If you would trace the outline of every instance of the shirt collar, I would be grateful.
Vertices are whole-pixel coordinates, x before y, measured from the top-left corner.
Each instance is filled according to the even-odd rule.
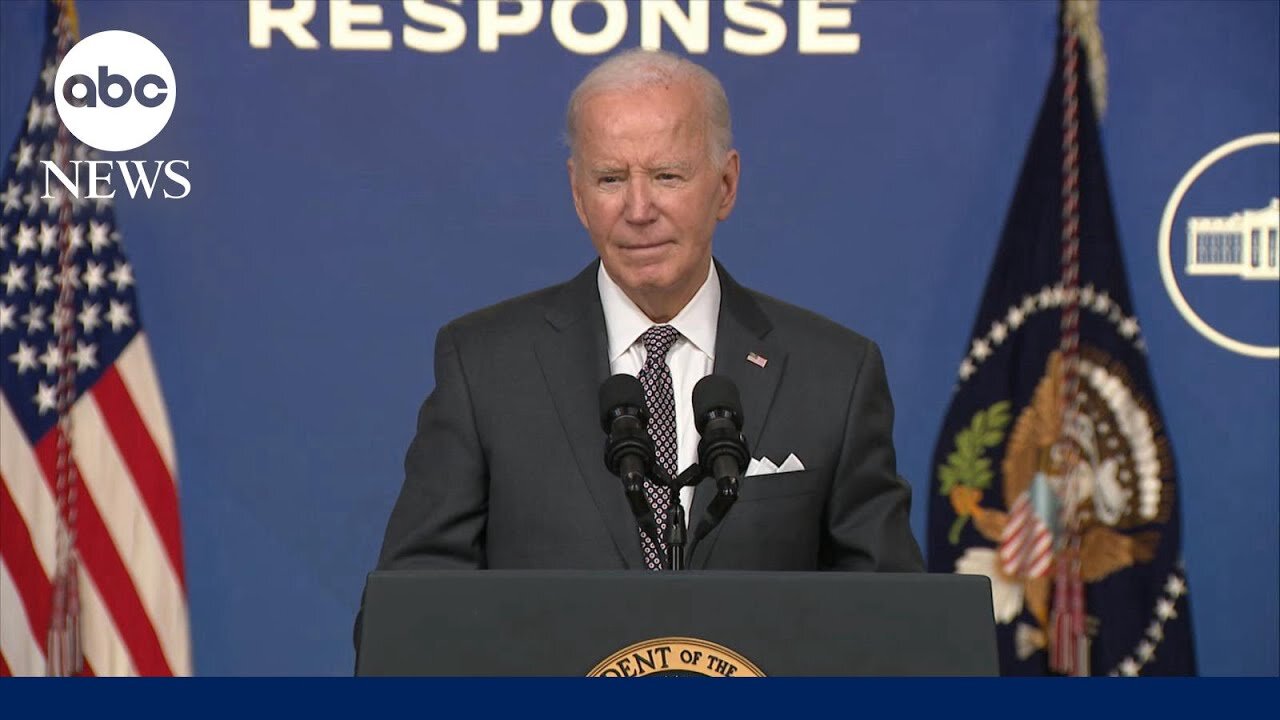
[[[612,279],[601,262],[599,268],[597,282],[606,324],[609,358],[611,364],[630,348],[649,328],[655,325]],[[678,314],[668,323],[700,351],[713,360],[721,295],[720,281],[711,262],[707,278],[694,296]]]

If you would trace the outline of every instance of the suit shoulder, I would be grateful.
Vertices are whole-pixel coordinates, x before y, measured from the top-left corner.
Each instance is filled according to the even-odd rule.
[[[499,338],[528,330],[543,321],[549,302],[563,290],[565,282],[523,294],[465,314],[447,323],[441,332],[450,334],[461,341]]]
[[[808,347],[821,352],[833,353],[846,358],[851,356],[860,358],[876,344],[871,339],[820,314],[754,290],[746,290],[773,324],[775,332],[792,344]]]

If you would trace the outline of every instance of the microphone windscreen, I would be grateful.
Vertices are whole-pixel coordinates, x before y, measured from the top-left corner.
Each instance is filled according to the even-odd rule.
[[[705,376],[695,385],[692,395],[692,403],[697,430],[701,433],[705,427],[709,413],[718,410],[727,410],[736,418],[741,418],[742,412],[740,397],[736,385],[726,377],[712,374]]]
[[[599,391],[599,410],[603,428],[607,433],[610,429],[611,417],[614,410],[622,406],[628,406],[636,408],[642,413],[645,408],[644,390],[637,377],[624,373],[612,375],[602,384]]]

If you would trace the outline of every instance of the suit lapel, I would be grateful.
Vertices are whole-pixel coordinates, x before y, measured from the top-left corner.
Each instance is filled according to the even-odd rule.
[[[767,337],[772,329],[772,324],[751,295],[733,280],[717,261],[716,266],[721,281],[721,306],[717,328],[714,373],[731,379],[740,393],[744,419],[743,434],[752,457],[759,455],[758,445],[785,365],[787,354],[785,350]],[[692,527],[696,527],[715,493],[714,481],[706,481],[696,487],[689,520]],[[702,569],[720,533],[716,529],[695,548],[689,564],[691,568]]]
[[[598,420],[598,395],[600,384],[610,375],[606,347],[606,330],[597,284],[598,260],[568,283],[549,306],[546,315],[547,324],[537,342],[536,352],[558,414],[576,459],[580,475],[603,517],[616,547],[626,566],[632,568],[644,568],[635,519],[631,513],[622,490],[621,481],[605,468],[603,454],[605,437]]]

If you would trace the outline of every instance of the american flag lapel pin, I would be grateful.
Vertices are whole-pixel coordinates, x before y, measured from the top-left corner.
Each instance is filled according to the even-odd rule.
[[[763,369],[767,365],[768,359],[754,352],[750,352],[746,357],[747,361],[752,363]]]

